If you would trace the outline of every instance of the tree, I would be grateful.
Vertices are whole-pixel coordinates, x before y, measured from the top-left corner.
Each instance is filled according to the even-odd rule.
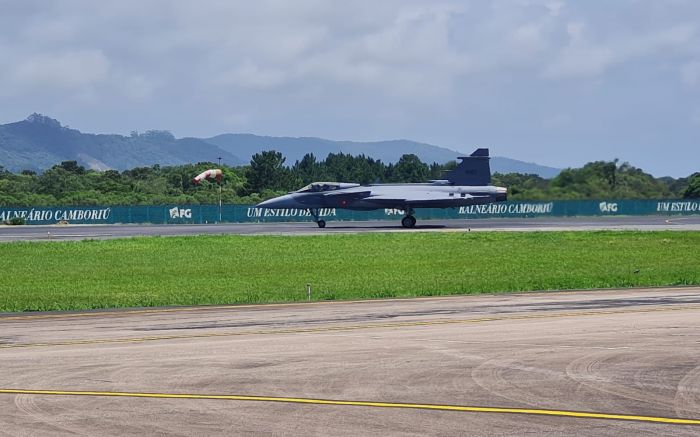
[[[63,161],[58,167],[62,168],[68,172],[78,175],[81,175],[86,173],[86,169],[78,164],[77,161],[71,160],[73,161]]]
[[[276,190],[283,190],[287,188],[289,176],[289,172],[284,166],[285,159],[281,152],[273,151],[265,151],[253,155],[250,166],[246,173],[247,178],[247,182],[245,186],[245,192],[249,194],[262,192],[265,189]]]
[[[512,173],[504,174],[494,173],[492,177],[492,185],[507,187],[508,191],[509,199],[514,200],[538,200],[548,198],[545,193],[549,186],[549,181],[535,174],[528,174]]]
[[[58,199],[75,192],[81,191],[85,188],[83,184],[84,180],[81,176],[86,176],[83,174],[77,174],[68,170],[62,165],[57,165],[43,173],[38,179],[38,187],[37,191],[41,194],[46,194],[51,195]],[[76,170],[70,164],[66,167]]]
[[[312,153],[306,153],[301,161],[297,161],[291,171],[298,177],[299,177],[303,184],[307,184],[316,181],[320,175],[320,166],[316,159],[315,155]]]
[[[700,172],[690,175],[688,187],[686,189],[683,194],[683,198],[690,199],[700,198]]]
[[[412,183],[425,182],[430,174],[430,168],[424,163],[414,154],[403,154],[399,160],[393,170],[392,181],[397,182],[407,182]]]

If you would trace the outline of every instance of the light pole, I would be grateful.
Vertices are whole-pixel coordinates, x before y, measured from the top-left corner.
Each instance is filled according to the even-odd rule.
[[[222,219],[222,189],[223,173],[222,171],[221,178],[219,181],[219,223],[221,223]],[[221,171],[221,157],[218,157],[218,166]]]

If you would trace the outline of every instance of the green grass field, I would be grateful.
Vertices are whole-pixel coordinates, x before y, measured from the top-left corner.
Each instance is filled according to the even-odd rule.
[[[0,244],[0,311],[61,310],[99,308],[298,301],[306,299],[306,283],[313,284],[313,300],[377,298],[540,290],[700,284],[700,232],[574,232],[492,233],[407,233],[309,236],[209,236],[126,239],[99,241]]]

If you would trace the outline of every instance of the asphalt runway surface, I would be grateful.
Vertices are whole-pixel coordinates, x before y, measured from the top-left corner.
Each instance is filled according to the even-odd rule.
[[[443,220],[419,220],[415,229],[403,229],[398,221],[329,221],[326,228],[320,229],[312,222],[278,223],[249,223],[144,225],[106,225],[0,226],[0,241],[90,239],[119,238],[141,236],[165,236],[238,234],[242,235],[275,234],[320,235],[332,233],[448,231],[556,231],[579,230],[700,230],[700,215],[695,216],[657,216],[613,217],[485,219]]]
[[[696,436],[700,434],[700,287],[541,293],[352,302],[147,309],[68,313],[0,314],[0,435],[483,435],[657,435]]]

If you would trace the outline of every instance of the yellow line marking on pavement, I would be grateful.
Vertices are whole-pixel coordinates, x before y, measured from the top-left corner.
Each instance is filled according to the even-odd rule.
[[[7,394],[70,396],[88,396],[144,398],[179,399],[251,401],[323,405],[393,408],[486,413],[516,414],[615,420],[660,423],[682,425],[700,425],[700,420],[694,419],[618,414],[557,410],[472,406],[424,404],[388,402],[356,401],[306,398],[238,395],[173,394],[169,393],[112,392],[108,391],[68,391],[46,390],[6,389],[0,389],[0,393]]]
[[[700,305],[672,307],[660,307],[636,309],[592,311],[583,311],[548,314],[531,314],[496,316],[468,319],[444,319],[438,320],[374,323],[354,325],[339,325],[311,327],[269,329],[265,330],[249,330],[218,332],[211,332],[195,334],[181,334],[117,338],[87,339],[79,339],[48,342],[0,344],[0,349],[59,346],[103,344],[138,343],[152,341],[244,336],[249,335],[268,335],[336,332],[371,329],[435,326],[442,325],[480,323],[497,321],[520,320],[532,320],[587,316],[622,314],[631,314],[696,310],[700,310]]]

